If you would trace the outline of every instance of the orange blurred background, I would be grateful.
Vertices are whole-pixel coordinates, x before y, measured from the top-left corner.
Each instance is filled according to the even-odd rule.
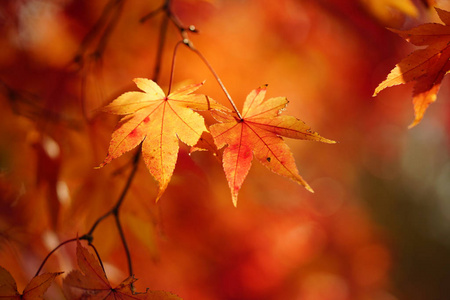
[[[422,123],[410,130],[406,129],[413,119],[411,85],[390,88],[372,99],[373,91],[395,65],[414,48],[384,27],[404,29],[426,22],[438,22],[436,13],[422,1],[334,0],[330,1],[270,0],[172,0],[173,10],[185,26],[195,24],[199,34],[189,33],[189,37],[218,73],[239,108],[248,93],[262,84],[269,84],[267,97],[286,96],[290,102],[285,112],[303,120],[324,137],[338,141],[337,145],[291,140],[286,140],[294,155],[301,175],[315,190],[314,195],[285,178],[277,176],[255,162],[241,190],[237,209],[233,207],[229,189],[220,162],[209,152],[196,152],[189,156],[188,146],[182,146],[173,178],[164,196],[155,204],[157,185],[142,163],[120,214],[130,246],[137,289],[168,290],[186,299],[414,300],[447,299],[450,276],[450,235],[449,82],[445,78],[436,103],[430,106]],[[100,170],[94,169],[105,157],[111,133],[118,119],[95,110],[126,91],[135,89],[132,79],[138,77],[153,78],[162,13],[140,24],[139,19],[161,5],[161,1],[5,0],[0,4],[0,203],[0,264],[13,275],[21,290],[34,274],[47,253],[63,241],[86,233],[98,217],[113,206],[125,184],[133,153],[128,154]],[[110,280],[116,284],[128,276],[126,259],[113,220],[109,218],[96,229],[94,239]],[[175,84],[206,81],[201,91],[225,105],[229,105],[217,82],[199,58],[184,46],[177,53],[174,77]],[[181,35],[169,24],[158,83],[167,92],[173,49]],[[45,271],[69,271],[76,267],[74,244],[57,251],[46,264]],[[83,49],[83,39],[92,31],[108,2],[114,4],[100,33],[107,31],[107,24],[112,24],[110,37],[102,39],[97,35]],[[62,297],[59,286],[55,283],[48,292],[49,297]],[[450,9],[449,3],[436,1],[439,8]],[[209,125],[214,120],[205,114]]]

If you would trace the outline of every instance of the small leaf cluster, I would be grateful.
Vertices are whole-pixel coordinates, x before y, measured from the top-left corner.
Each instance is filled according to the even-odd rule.
[[[287,177],[302,185],[309,191],[314,191],[299,174],[292,154],[282,137],[331,143],[336,142],[322,137],[302,121],[292,116],[280,116],[288,103],[286,97],[276,97],[265,100],[267,86],[263,86],[250,92],[245,101],[242,113],[227,108],[208,96],[194,93],[203,83],[185,86],[166,96],[160,87],[152,80],[137,77],[134,82],[141,91],[124,93],[105,107],[103,111],[124,116],[119,122],[112,135],[107,156],[100,166],[101,167],[141,144],[143,159],[149,171],[159,184],[159,190],[156,200],[160,199],[166,189],[174,171],[179,149],[179,140],[196,150],[224,149],[222,161],[223,167],[231,192],[233,204],[237,205],[238,193],[249,170],[254,156],[266,167],[277,174]],[[207,129],[204,119],[197,111],[209,111],[217,122]],[[213,140],[215,145],[204,146],[207,139]],[[212,139],[207,137],[201,138],[204,133],[212,135]]]

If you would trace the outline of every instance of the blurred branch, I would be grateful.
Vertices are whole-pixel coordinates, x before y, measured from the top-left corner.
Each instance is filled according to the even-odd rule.
[[[166,35],[167,35],[168,23],[169,19],[167,18],[163,18],[161,22],[158,45],[155,64],[154,69],[153,79],[156,83],[158,81],[160,73],[162,60],[163,51],[165,43]]]
[[[39,122],[40,121],[60,123],[64,123],[68,127],[74,129],[80,129],[80,124],[76,121],[71,119],[59,113],[46,108],[38,104],[41,100],[38,96],[29,92],[16,89],[10,86],[0,79],[0,94],[4,94],[9,103],[13,113],[23,116],[33,121]]]
[[[86,69],[86,61],[93,61],[94,63],[101,62],[105,50],[113,32],[117,25],[124,6],[125,0],[109,0],[106,4],[99,18],[91,29],[86,35],[80,45],[73,59],[73,63],[77,64],[81,70],[83,70],[81,77],[81,107],[84,118],[89,120],[86,104],[87,77],[89,76],[90,69]],[[98,41],[96,47],[89,53],[89,48],[97,39]]]
[[[128,177],[124,187],[114,206],[108,211],[99,217],[94,223],[88,232],[79,238],[71,239],[63,242],[50,252],[43,261],[36,274],[39,274],[49,257],[58,249],[62,246],[70,242],[80,239],[87,240],[94,249],[100,262],[101,260],[99,255],[93,244],[94,239],[93,234],[98,225],[104,220],[113,215],[115,219],[115,223],[125,252],[130,276],[134,276],[131,256],[127,241],[120,220],[119,215],[120,209],[130,188],[138,168],[141,151],[140,146],[137,152],[136,152],[132,162],[133,167]],[[104,50],[112,32],[116,25],[123,7],[124,0],[110,0],[105,7],[98,21],[84,39],[73,61],[78,64],[83,68],[85,54],[90,44],[94,41],[96,36],[100,34],[101,30],[105,25],[110,15],[112,16],[101,37],[93,56],[96,60],[100,59],[103,54]],[[166,37],[169,18],[163,18],[160,27],[160,31],[153,77],[154,81],[158,81],[160,73],[162,61],[162,56]],[[132,282],[130,286],[133,291],[134,289]],[[166,1],[165,5],[169,5],[170,1]]]
[[[120,15],[122,11],[125,0],[110,0],[105,6],[100,17],[91,29],[84,38],[79,47],[73,60],[76,63],[82,66],[84,62],[84,58],[89,47],[99,35],[99,41],[97,46],[92,55],[98,58],[98,57],[102,55],[110,38],[111,34],[118,22]]]

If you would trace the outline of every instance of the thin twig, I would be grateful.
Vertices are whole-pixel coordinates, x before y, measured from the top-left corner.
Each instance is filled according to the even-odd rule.
[[[112,214],[116,216],[130,187],[135,175],[139,164],[139,160],[141,151],[139,147],[139,150],[137,151],[133,160],[133,168],[130,173],[124,188],[114,207],[97,219],[87,234],[82,235],[81,237],[77,238],[70,239],[61,243],[48,254],[43,261],[37,271],[36,276],[39,274],[46,262],[52,254],[62,246],[70,242],[78,240],[87,240],[91,246],[93,239],[93,233],[97,226],[105,219]],[[126,249],[126,254],[129,265],[129,269],[132,270],[130,253]],[[121,232],[121,238],[125,248],[128,248],[121,228],[119,228],[119,232]],[[99,259],[99,260],[102,265],[100,258]]]
[[[104,27],[110,17],[111,13],[116,6],[117,5],[122,5],[123,0],[110,0],[105,6],[103,10],[101,15],[92,28],[84,38],[73,60],[74,62],[82,64],[83,62],[83,58],[84,54],[89,46],[99,34]],[[111,20],[112,23],[116,22],[115,20]],[[109,34],[108,35],[109,38]]]
[[[122,12],[125,1],[123,0],[116,1],[117,6],[113,16],[112,16],[110,21],[107,25],[104,31],[102,36],[99,41],[96,49],[94,52],[95,57],[96,56],[102,56],[105,49],[112,33],[118,22],[120,18],[120,15]]]
[[[126,240],[125,236],[119,217],[119,210],[115,210],[114,217],[115,217],[116,225],[120,235],[123,246],[126,254],[129,271],[129,275],[132,276],[134,275],[133,270],[132,264],[130,251]]]
[[[88,113],[85,102],[86,102],[87,78],[89,73],[90,63],[91,59],[95,64],[98,62],[102,63],[102,57],[112,34],[120,18],[121,13],[122,13],[125,0],[110,0],[104,7],[100,16],[90,31],[85,36],[73,59],[73,63],[77,64],[82,73],[81,76],[81,108],[83,116],[88,122],[89,120]],[[98,42],[96,48],[90,53],[86,53],[97,38]],[[88,64],[86,65],[86,60]]]
[[[125,186],[113,210],[115,209],[119,209],[130,187],[135,175],[138,168],[140,156],[142,149],[140,146],[134,157],[133,164],[133,168],[128,178]]]
[[[164,5],[163,5],[156,9],[157,10],[152,11],[140,19],[139,22],[142,23],[146,22],[147,20],[153,17],[159,13],[160,12],[164,10],[165,10]]]
[[[92,235],[98,224],[112,214],[114,214],[114,211],[119,209],[130,187],[136,173],[138,166],[139,159],[141,152],[141,148],[138,148],[138,150],[135,155],[133,161],[133,168],[130,173],[128,177],[127,181],[122,191],[122,192],[113,208],[97,219],[96,221],[87,234],[88,236],[92,236]]]

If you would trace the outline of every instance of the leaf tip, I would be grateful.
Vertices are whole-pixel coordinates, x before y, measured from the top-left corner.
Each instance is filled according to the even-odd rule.
[[[305,189],[312,193],[315,193],[313,189],[309,186],[310,185],[305,182],[305,183],[304,187],[307,188]]]
[[[235,187],[231,188],[230,186],[231,190],[232,202],[234,207],[236,208],[237,207],[238,197],[239,187]]]
[[[331,144],[336,144],[339,142],[329,139],[321,137],[323,138],[320,140],[320,141],[324,143]]]
[[[257,93],[263,90],[266,90],[268,86],[268,84],[264,84],[262,85],[255,90]]]
[[[422,118],[416,118],[408,127],[408,129],[411,129],[417,125],[421,122]]]
[[[140,82],[149,80],[145,78],[135,78],[131,80],[137,84]]]
[[[166,183],[160,183],[158,193],[155,200],[155,203],[157,203],[160,199],[164,193],[168,185],[168,182],[164,182]]]
[[[161,198],[162,194],[161,192],[158,192],[158,194],[155,199],[155,203],[158,203],[159,199]]]
[[[232,199],[233,205],[236,209],[237,207],[237,195],[232,195]]]
[[[105,161],[107,160],[104,161],[99,165],[93,168],[95,169],[98,170],[96,169],[101,169],[102,168],[107,164],[109,163]]]
[[[378,85],[374,91],[374,94],[373,92],[372,97],[375,97],[385,88],[381,85],[385,82],[384,81]]]

